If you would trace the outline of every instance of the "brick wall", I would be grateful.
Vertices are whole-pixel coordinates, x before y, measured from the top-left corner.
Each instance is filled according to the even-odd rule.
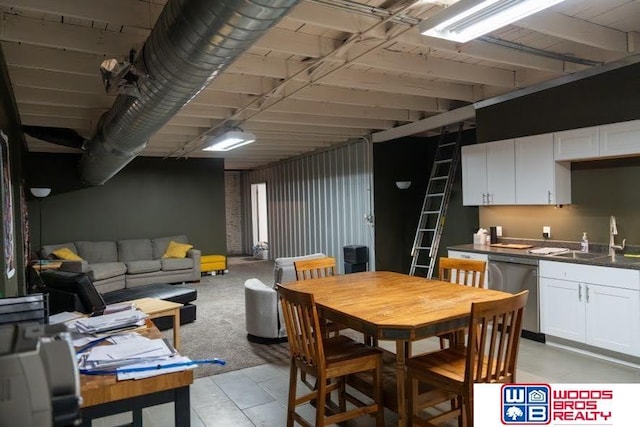
[[[243,253],[242,248],[242,233],[241,190],[240,179],[241,173],[237,171],[225,171],[225,198],[226,220],[226,229],[227,255],[238,255]]]

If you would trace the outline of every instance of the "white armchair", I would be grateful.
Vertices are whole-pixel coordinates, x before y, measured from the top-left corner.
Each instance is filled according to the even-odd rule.
[[[296,277],[294,262],[299,260],[314,259],[327,257],[322,253],[316,253],[310,255],[278,258],[275,260],[274,273],[274,282],[271,286],[264,284],[261,280],[253,278],[245,281],[245,308],[246,328],[249,340],[262,342],[272,340],[286,340],[286,334],[284,322],[282,317],[275,287],[276,283],[285,283],[295,281]]]

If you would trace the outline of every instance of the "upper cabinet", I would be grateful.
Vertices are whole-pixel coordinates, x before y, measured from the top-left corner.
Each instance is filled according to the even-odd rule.
[[[462,147],[463,205],[506,205],[515,203],[515,174],[514,151],[514,139],[481,144],[470,145]]]
[[[554,160],[559,161],[572,161],[625,156],[640,155],[640,119],[618,123],[570,130],[554,133]]]
[[[585,159],[591,159],[599,157],[599,129],[596,125],[595,127],[584,128],[569,130],[561,132],[557,132],[553,134],[554,150],[554,158],[556,161]]]
[[[640,120],[631,121],[599,126],[599,141],[600,157],[623,156],[640,154]]]
[[[571,203],[571,177],[570,162],[554,162],[554,134],[544,134],[515,139],[515,147],[516,205],[522,205],[567,204]]]

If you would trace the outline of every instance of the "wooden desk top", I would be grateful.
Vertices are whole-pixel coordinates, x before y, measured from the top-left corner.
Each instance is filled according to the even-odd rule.
[[[152,315],[170,310],[182,308],[184,304],[164,300],[156,298],[142,298],[140,299],[125,301],[129,303],[131,302],[135,303],[136,307],[145,314]]]
[[[193,383],[193,369],[160,375],[148,378],[135,380],[117,381],[115,375],[80,375],[80,381],[81,393],[83,400],[81,407],[87,407],[148,394],[154,392],[168,390],[190,385]],[[139,332],[150,338],[164,338],[161,333],[152,322],[148,321],[146,330]]]
[[[346,325],[352,328],[381,339],[399,339],[416,340],[467,326],[472,302],[479,302],[500,299],[511,295],[498,291],[472,287],[385,271],[365,272],[287,283],[280,286],[292,289],[313,293],[315,301],[322,316]]]

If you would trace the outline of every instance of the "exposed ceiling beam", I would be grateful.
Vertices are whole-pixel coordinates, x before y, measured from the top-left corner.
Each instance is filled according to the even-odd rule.
[[[441,127],[445,125],[452,124],[475,118],[475,106],[469,105],[416,122],[379,132],[373,133],[371,137],[373,142],[382,142],[416,134]]]
[[[627,33],[559,13],[550,11],[544,11],[540,13],[532,15],[517,22],[517,26],[529,29],[544,34],[550,35],[606,50],[622,52],[634,52],[628,50],[627,37]],[[636,46],[635,51],[640,50],[640,46]]]
[[[110,23],[142,28],[151,29],[162,11],[163,7],[150,1],[110,0],[66,0],[62,1],[40,0],[0,0],[0,5],[22,9],[35,12],[47,13],[90,20],[97,20]]]

